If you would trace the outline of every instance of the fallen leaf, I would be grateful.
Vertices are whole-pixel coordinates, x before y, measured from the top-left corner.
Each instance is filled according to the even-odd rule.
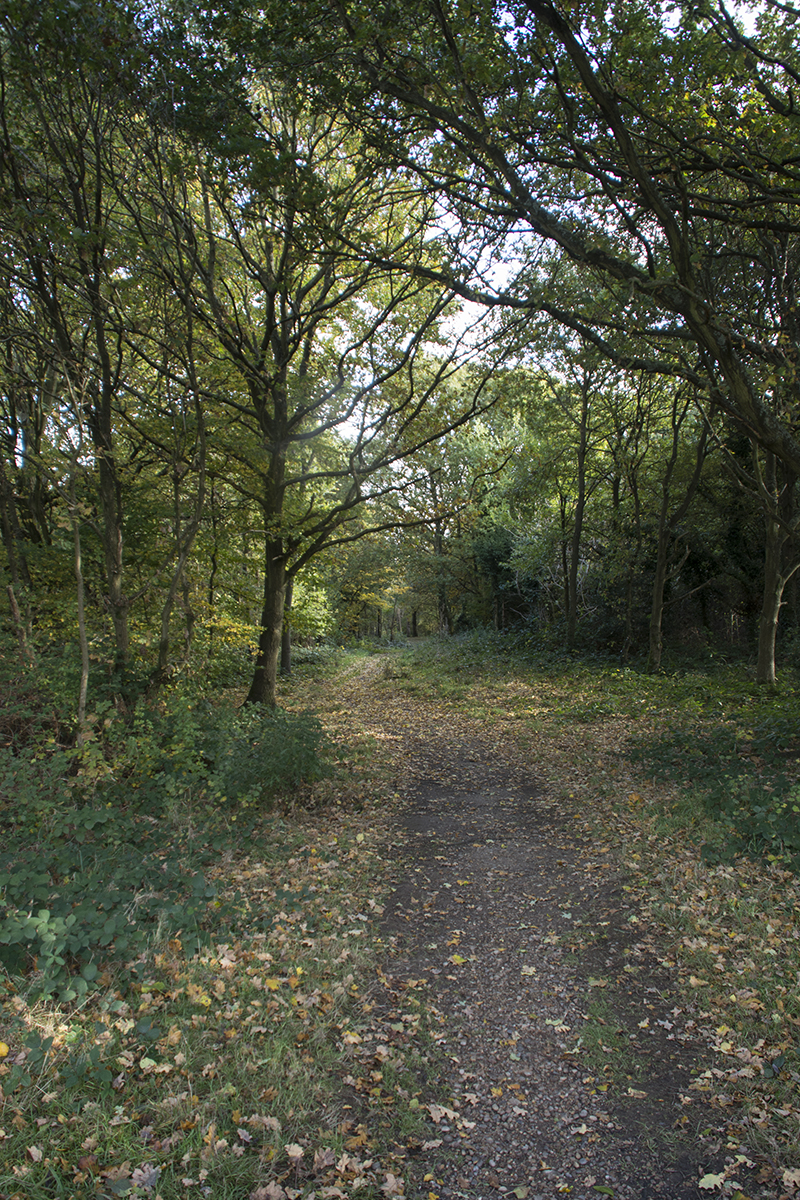
[[[449,1108],[435,1104],[429,1104],[427,1107],[433,1121],[438,1124],[443,1117],[453,1121],[458,1120],[458,1113]]]
[[[161,1172],[161,1167],[149,1164],[145,1164],[140,1168],[136,1168],[132,1173],[131,1178],[131,1182],[134,1187],[138,1187],[148,1191],[153,1190],[157,1185]]]
[[[249,1200],[285,1200],[286,1196],[286,1191],[274,1180],[265,1186],[260,1186],[250,1193]]]
[[[717,1174],[708,1173],[701,1178],[698,1182],[698,1187],[707,1190],[713,1190],[721,1187],[725,1179],[725,1173]]]
[[[404,1181],[388,1171],[385,1182],[381,1186],[380,1190],[387,1196],[402,1196],[404,1193]]]

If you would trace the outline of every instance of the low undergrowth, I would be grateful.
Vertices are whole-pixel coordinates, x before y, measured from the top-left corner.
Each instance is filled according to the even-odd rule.
[[[126,1196],[166,1200],[197,1196],[284,1200],[310,1193],[372,1197],[400,1192],[409,1146],[421,1145],[420,1063],[436,1040],[436,1015],[426,1011],[413,988],[392,995],[378,969],[383,804],[387,793],[372,747],[299,712],[244,712],[175,694],[139,711],[132,726],[105,708],[95,713],[94,736],[80,751],[58,745],[58,722],[30,723],[7,741],[0,796],[10,836],[3,848],[0,955],[0,1195],[6,1200]]]
[[[32,973],[32,985],[41,996],[66,1001],[80,1000],[92,988],[101,963],[123,963],[168,936],[179,935],[186,954],[195,955],[213,932],[235,931],[242,919],[237,894],[221,897],[212,879],[216,862],[234,841],[251,835],[255,818],[278,802],[280,795],[309,786],[330,771],[320,722],[307,715],[249,709],[239,712],[173,694],[153,708],[140,707],[130,725],[117,720],[107,704],[93,714],[92,735],[80,746],[60,746],[55,737],[0,749],[0,811],[5,835],[0,853],[0,964],[13,973]]]

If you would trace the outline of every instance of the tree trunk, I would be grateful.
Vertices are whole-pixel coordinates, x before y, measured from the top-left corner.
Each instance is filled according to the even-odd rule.
[[[18,589],[30,590],[30,580],[26,559],[22,549],[23,539],[18,519],[14,494],[7,475],[2,455],[0,455],[0,525],[3,541],[6,547],[12,584]]]
[[[68,505],[70,521],[72,525],[77,604],[78,631],[81,661],[77,715],[78,723],[77,746],[81,749],[85,743],[88,731],[86,721],[86,714],[89,672],[89,649],[85,616],[85,585],[82,567],[82,554],[80,530],[80,513],[76,495],[75,473],[78,465],[73,463],[73,473],[70,482],[70,497]]]
[[[26,629],[22,619],[13,585],[9,583],[7,587],[12,622],[17,636],[20,652],[20,659],[23,665],[31,667],[35,665],[35,658],[28,641]]]
[[[560,545],[563,586],[563,609],[565,618],[570,610],[570,577],[568,547],[566,511],[566,496],[561,492],[560,497],[560,524],[561,534]]]
[[[567,629],[567,649],[573,649],[576,635],[577,617],[577,588],[581,539],[587,499],[586,492],[586,465],[590,400],[590,379],[585,378],[583,382],[581,401],[581,410],[579,432],[577,493],[570,550],[568,592]]]
[[[777,629],[783,591],[786,581],[781,572],[782,549],[787,536],[777,521],[767,516],[765,523],[766,527],[766,539],[763,601],[759,624],[758,653],[756,676],[757,683],[773,685],[776,681],[775,650]]]
[[[287,677],[291,675],[291,628],[289,619],[291,611],[293,595],[293,576],[288,579],[285,589],[285,595],[281,642],[280,663],[280,676]]]
[[[662,495],[659,517],[656,570],[653,585],[649,634],[648,670],[655,671],[660,669],[663,645],[662,630],[664,603],[664,592],[669,573],[669,542],[673,532],[685,518],[698,487],[707,453],[708,428],[705,427],[696,445],[694,470],[680,503],[670,517],[669,512],[671,483],[678,457],[682,425],[690,409],[691,400],[687,398],[680,409],[680,398],[677,393],[673,400],[671,423],[672,447],[661,484]],[[680,565],[685,561],[688,551],[688,545]]]
[[[660,668],[663,645],[662,638],[662,629],[664,602],[664,593],[667,574],[668,530],[659,528],[656,568],[653,583],[649,635],[648,670],[657,672]]]
[[[282,539],[268,539],[265,544],[265,567],[261,627],[254,675],[245,703],[249,704],[258,703],[275,707],[277,702],[277,682],[286,589],[286,573]]]
[[[215,648],[214,643],[216,628],[216,580],[219,566],[218,557],[218,528],[216,498],[213,476],[212,476],[209,496],[212,538],[209,562],[210,568],[206,589],[206,602],[208,610],[208,641],[207,656],[209,660],[213,659]]]
[[[800,560],[795,559],[793,565],[784,565],[786,542],[791,546],[800,522],[797,512],[797,478],[787,465],[781,463],[771,451],[766,452],[763,470],[758,445],[753,441],[755,474],[765,522],[765,555],[763,600],[759,624],[758,651],[756,678],[757,683],[772,685],[776,682],[775,649],[777,629],[784,588],[800,565]]]

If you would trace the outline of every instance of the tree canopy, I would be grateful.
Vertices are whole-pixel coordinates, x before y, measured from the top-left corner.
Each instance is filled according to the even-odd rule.
[[[771,0],[742,15],[719,3],[675,5],[409,0],[375,9],[361,2],[236,3],[220,8],[83,1],[40,6],[16,0],[5,8],[0,39],[2,122],[2,519],[11,629],[26,656],[43,630],[82,610],[84,676],[92,640],[108,636],[118,689],[140,656],[156,682],[192,656],[198,630],[208,654],[223,625],[254,660],[249,700],[274,704],[287,592],[316,597],[333,635],[342,594],[367,595],[380,614],[379,576],[428,629],[485,621],[553,628],[563,617],[566,645],[579,644],[581,617],[602,609],[606,643],[658,666],[671,607],[690,624],[723,625],[756,647],[759,679],[774,680],[778,620],[796,624],[800,451],[798,383],[798,13]],[[359,586],[348,547],[363,540],[394,564]],[[452,436],[482,414],[474,436]]]

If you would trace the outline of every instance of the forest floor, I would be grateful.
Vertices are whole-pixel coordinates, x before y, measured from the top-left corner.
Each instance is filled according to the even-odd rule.
[[[103,804],[103,836],[76,843],[102,865],[107,846],[155,828],[165,864],[174,857],[199,884],[200,951],[182,939],[186,910],[150,931],[129,960],[117,951],[87,964],[80,998],[43,993],[36,960],[19,974],[10,958],[0,975],[0,1200],[490,1200],[612,1199],[617,1200],[799,1200],[800,1184],[800,877],[785,868],[780,838],[767,843],[768,855],[735,857],[725,846],[732,822],[710,817],[696,783],[719,778],[751,807],[791,823],[800,806],[800,752],[793,681],[768,696],[738,668],[692,668],[658,677],[576,659],[519,661],[477,637],[427,642],[303,665],[280,688],[283,709],[317,713],[326,734],[330,774],[267,803],[208,799],[201,773],[174,804],[150,806],[122,789],[119,812]],[[30,804],[31,856],[71,847],[73,809],[61,842],[39,837],[40,794],[34,787],[13,802]],[[779,793],[769,753],[787,777]],[[241,699],[225,693],[219,709]]]
[[[390,655],[363,659],[337,680],[329,719],[371,735],[386,769],[395,770],[398,791],[385,836],[385,907],[379,932],[385,942],[368,1032],[358,1050],[363,1065],[395,1035],[399,999],[413,988],[438,1026],[438,1050],[424,1084],[431,1130],[421,1143],[410,1140],[405,1165],[418,1197],[482,1200],[503,1195],[538,1200],[568,1194],[577,1200],[606,1195],[622,1200],[673,1199],[718,1195],[748,1198],[795,1195],[800,1172],[782,1167],[772,1151],[754,1156],[734,1092],[758,1060],[708,1000],[707,981],[692,974],[672,934],[656,921],[644,874],[648,871],[707,926],[703,901],[725,881],[747,888],[748,866],[737,882],[734,867],[707,868],[698,862],[698,849],[654,832],[644,815],[653,804],[646,782],[632,774],[621,751],[628,731],[623,723],[565,724],[536,736],[519,712],[536,713],[537,694],[517,680],[486,686],[483,706],[475,704],[481,681],[467,680],[471,704],[433,697],[406,657],[401,665]],[[729,1001],[747,1004],[747,991],[732,972]],[[353,1106],[365,1105],[364,1085],[350,1074]],[[784,872],[776,882],[797,894]]]

